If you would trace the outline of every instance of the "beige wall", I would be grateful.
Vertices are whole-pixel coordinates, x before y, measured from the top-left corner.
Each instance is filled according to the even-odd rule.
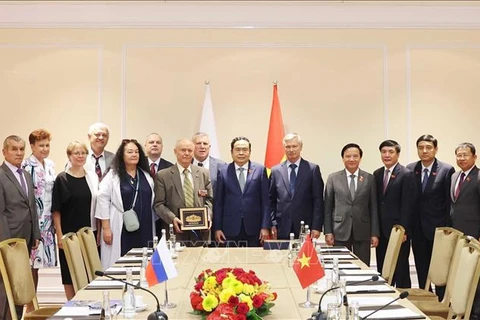
[[[416,160],[415,141],[420,134],[431,133],[440,141],[439,158],[454,164],[453,148],[461,141],[470,141],[480,146],[476,123],[480,113],[477,103],[480,97],[480,31],[476,29],[364,28],[156,28],[137,27],[107,28],[85,25],[81,28],[57,27],[29,27],[28,20],[23,28],[0,28],[0,82],[3,114],[12,116],[4,117],[0,132],[1,139],[10,134],[17,134],[26,138],[32,130],[41,127],[49,129],[53,135],[51,157],[60,169],[66,161],[65,148],[70,140],[85,140],[89,124],[101,120],[111,127],[111,139],[107,149],[115,151],[122,137],[135,138],[142,141],[149,132],[157,131],[164,137],[164,157],[173,161],[173,145],[178,138],[189,136],[198,130],[205,89],[204,80],[211,80],[212,97],[222,158],[230,162],[229,143],[235,135],[244,135],[252,139],[252,160],[263,163],[272,97],[272,82],[279,81],[279,92],[286,132],[297,132],[304,137],[304,157],[319,164],[324,175],[342,168],[340,149],[348,142],[358,142],[365,151],[362,167],[369,172],[380,166],[378,144],[385,138],[396,139],[403,147],[401,162],[405,163]]]

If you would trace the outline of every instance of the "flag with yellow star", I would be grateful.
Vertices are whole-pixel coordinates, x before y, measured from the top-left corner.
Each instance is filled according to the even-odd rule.
[[[324,270],[319,260],[311,239],[309,234],[306,239],[300,250],[296,259],[293,265],[293,269],[297,276],[303,289],[304,289],[318,280],[325,276]]]

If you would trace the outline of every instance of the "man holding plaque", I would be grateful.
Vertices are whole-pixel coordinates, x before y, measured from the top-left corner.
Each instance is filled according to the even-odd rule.
[[[188,246],[200,246],[207,242],[208,236],[208,230],[211,225],[212,193],[211,184],[208,170],[192,164],[194,145],[192,141],[187,139],[182,139],[177,141],[174,151],[177,160],[176,164],[169,168],[159,171],[155,178],[154,192],[155,190],[154,208],[158,216],[168,224],[173,224],[178,241],[182,241]]]
[[[269,213],[269,196],[268,192],[269,182],[264,165],[250,162],[251,143],[246,137],[235,137],[231,143],[231,154],[234,162],[220,168],[218,172],[215,194],[214,211],[214,228],[216,241],[222,244],[226,241],[231,242],[238,246],[255,247],[268,238],[271,221]]]

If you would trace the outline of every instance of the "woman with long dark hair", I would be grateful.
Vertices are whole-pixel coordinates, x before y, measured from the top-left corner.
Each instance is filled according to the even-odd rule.
[[[149,176],[148,161],[140,144],[135,139],[124,139],[117,151],[110,170],[100,184],[95,215],[96,218],[101,220],[102,229],[101,250],[101,256],[102,264],[105,269],[112,265],[119,257],[127,253],[131,248],[146,247],[153,239],[155,232],[155,224],[156,216],[152,208],[153,200],[153,179]],[[132,209],[138,218],[139,226],[136,230],[127,230],[124,221],[124,213]]]

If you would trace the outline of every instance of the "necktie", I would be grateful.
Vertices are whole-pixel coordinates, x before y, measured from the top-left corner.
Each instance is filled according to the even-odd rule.
[[[245,185],[246,181],[244,173],[245,168],[238,168],[239,172],[239,176],[238,178],[240,187],[242,192],[243,192]]]
[[[290,164],[289,168],[290,167],[291,168],[289,185],[291,194],[293,196],[295,192],[296,180],[297,176],[295,170],[297,166],[296,164]]]
[[[99,179],[100,181],[102,178],[102,171],[99,163],[99,159],[104,155],[101,155],[97,157],[93,154],[92,155],[95,159],[95,172]]]
[[[184,191],[185,203],[186,207],[192,207],[194,206],[193,187],[191,182],[189,178],[189,173],[188,169],[184,169],[183,174],[184,172],[184,183],[183,187]]]
[[[423,193],[425,189],[428,182],[429,175],[428,174],[429,170],[426,168],[425,167],[424,172],[422,183],[422,191]]]
[[[457,199],[459,195],[462,184],[463,185],[465,177],[465,173],[463,171],[460,176],[459,182],[457,187],[455,191],[455,199]]]
[[[18,175],[19,173],[20,178],[21,186],[23,190],[25,193],[26,196],[27,194],[27,188],[26,184],[24,180],[23,174],[23,170],[20,168],[18,168],[17,171]]]
[[[156,162],[155,164],[154,162],[150,164],[150,174],[152,178],[154,178],[156,174],[155,166],[156,168]]]
[[[390,171],[388,168],[385,172],[383,183],[383,194],[385,194],[388,184],[389,180],[389,175]]]
[[[355,178],[356,176],[352,174],[351,176],[350,174],[350,178],[351,178],[349,187],[352,199],[353,201],[355,198]]]
[[[203,163],[201,161],[200,163],[199,161],[198,166],[203,167]]]

